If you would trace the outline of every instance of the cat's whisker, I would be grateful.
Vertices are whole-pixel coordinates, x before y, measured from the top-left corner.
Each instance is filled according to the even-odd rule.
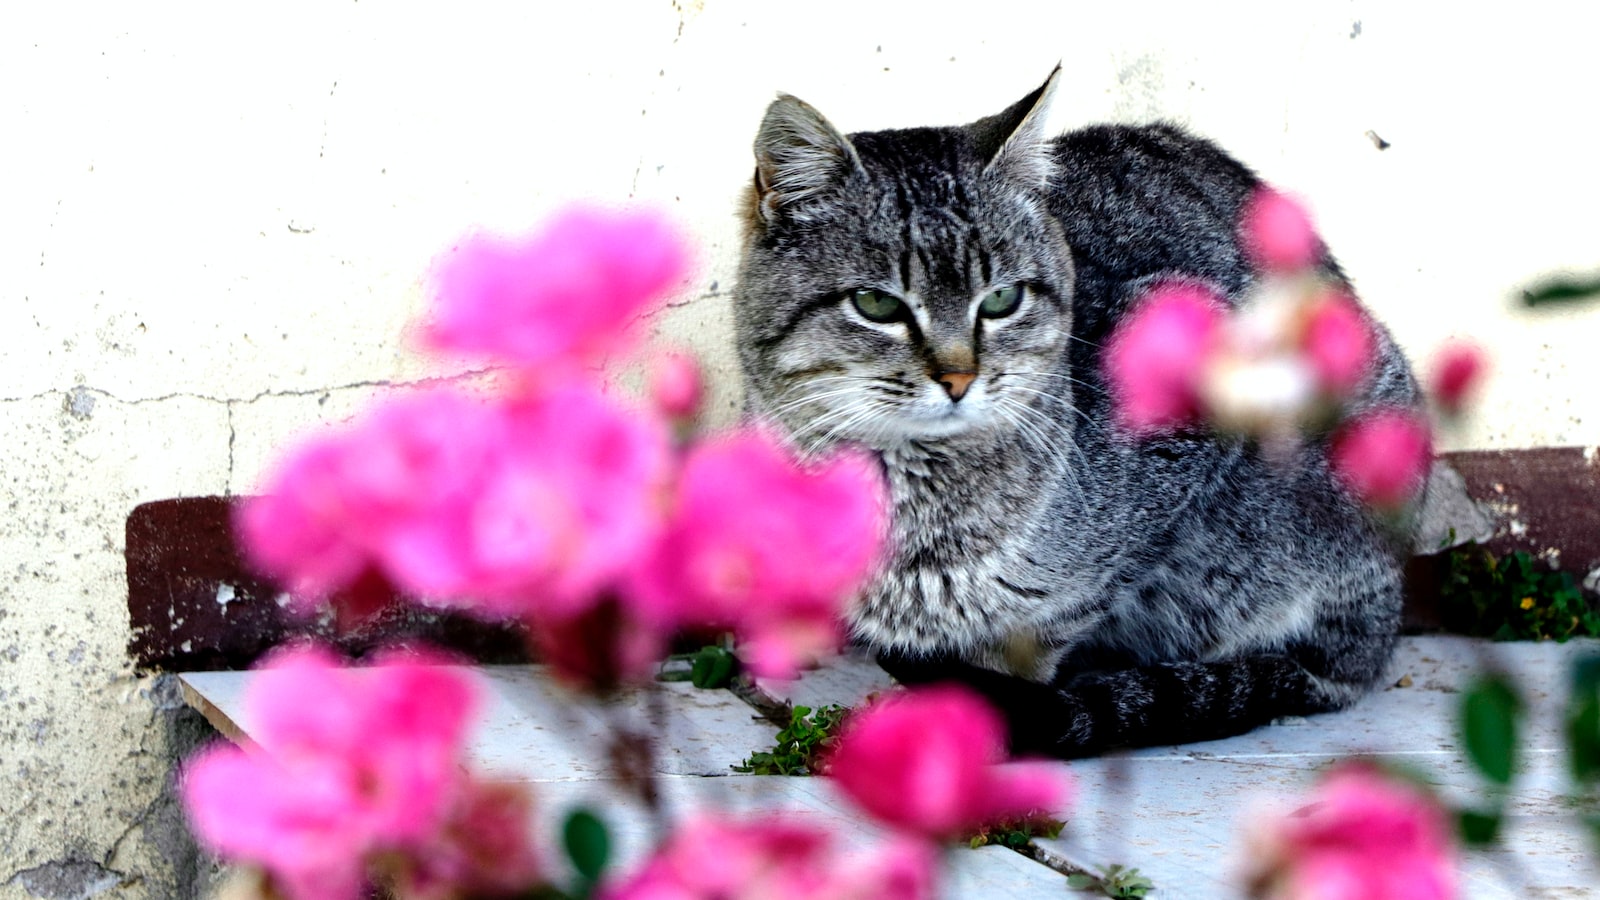
[[[1086,413],[1066,399],[1052,393],[1008,382],[1002,387],[1006,392],[1015,391],[1025,393],[1038,397],[1048,403],[1056,404],[1061,410],[1073,413],[1092,426],[1096,424],[1094,420]]]
[[[809,452],[814,454],[824,452],[846,441],[865,444],[870,446],[869,435],[854,435],[850,433],[859,430],[859,426],[874,417],[875,413],[868,410],[860,412],[855,416],[834,426],[824,433],[816,436],[809,444]]]
[[[775,417],[805,404],[857,393],[874,391],[896,397],[910,396],[912,392],[900,385],[877,376],[855,375],[831,375],[814,378],[791,390],[796,390],[841,382],[852,382],[852,387],[832,387],[826,390],[816,390],[783,402],[768,413]],[[868,382],[865,388],[857,383]]]
[[[1010,414],[1011,421],[1021,435],[1035,447],[1043,458],[1050,458],[1060,451],[1061,446],[1050,441],[1051,433],[1064,443],[1069,453],[1077,458],[1078,468],[1068,466],[1062,470],[1063,476],[1080,500],[1087,501],[1077,472],[1087,470],[1088,462],[1069,431],[1037,410],[1009,397],[1002,397],[997,404],[998,408]]]
[[[783,403],[768,411],[768,415],[777,417],[792,410],[811,403],[818,403],[840,396],[846,396],[860,393],[856,388],[844,388],[810,393]]]
[[[815,442],[819,448],[825,445],[837,435],[867,419],[880,413],[875,406],[863,399],[859,399],[832,410],[808,422],[805,429],[808,433],[820,435]]]
[[[1106,392],[1104,388],[1078,378],[1063,373],[1041,372],[995,372],[995,376],[1008,376],[1016,378],[1044,378],[1065,381],[1092,394],[1102,395]]]
[[[1061,423],[1047,417],[1036,408],[1019,402],[1013,398],[1009,398],[1020,415],[1030,416],[1056,434],[1065,443],[1070,453],[1076,455],[1080,471],[1087,471],[1088,461],[1075,439],[1072,430]],[[1058,448],[1049,447],[1052,452]],[[1050,398],[1058,401],[1060,398]]]

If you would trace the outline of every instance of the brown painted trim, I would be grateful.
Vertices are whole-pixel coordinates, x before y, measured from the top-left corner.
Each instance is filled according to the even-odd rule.
[[[1450,452],[1440,455],[1433,484],[1457,495],[1438,505],[1462,521],[1425,522],[1423,531],[1433,537],[1461,528],[1456,540],[1474,539],[1498,556],[1520,550],[1570,573],[1580,583],[1587,581],[1591,597],[1600,568],[1600,464],[1594,451],[1575,447]],[[1448,569],[1438,546],[1408,561],[1404,628],[1411,632],[1439,630],[1444,617],[1440,608],[1442,583]]]
[[[1462,475],[1469,496],[1490,514],[1496,524],[1494,536],[1484,544],[1497,554],[1521,550],[1573,574],[1580,582],[1600,568],[1600,451],[1595,448],[1563,447],[1447,453],[1440,457]]]
[[[126,522],[126,561],[131,635],[128,651],[138,668],[186,671],[244,668],[273,646],[299,636],[331,641],[355,656],[385,644],[419,640],[481,662],[506,663],[527,660],[526,637],[514,626],[486,624],[457,613],[429,610],[413,604],[397,603],[354,629],[339,632],[330,621],[305,622],[291,615],[280,601],[284,594],[266,579],[250,571],[242,561],[231,530],[233,499],[212,496],[169,499],[138,505]]]
[[[462,615],[430,611],[410,604],[397,604],[354,632],[336,633],[331,624],[295,621],[281,608],[278,589],[243,566],[230,527],[232,500],[221,497],[189,497],[146,503],[134,509],[127,520],[128,607],[132,634],[128,651],[140,668],[190,670],[245,667],[270,647],[296,636],[311,635],[334,641],[355,654],[391,641],[422,639],[484,662],[514,662],[527,659],[525,636],[512,627],[481,624]],[[1500,554],[1520,549],[1570,572],[1593,591],[1600,578],[1600,452],[1581,447],[1451,452],[1439,458],[1462,477],[1467,495],[1495,524],[1485,546]],[[1437,624],[1439,561],[1428,555],[1415,558],[1408,569],[1406,623],[1410,630],[1427,630]]]

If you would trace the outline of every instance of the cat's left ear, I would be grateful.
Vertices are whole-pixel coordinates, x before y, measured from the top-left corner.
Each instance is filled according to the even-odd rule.
[[[977,140],[980,154],[988,158],[984,174],[994,174],[1026,187],[1041,189],[1047,185],[1052,171],[1052,145],[1044,129],[1048,111],[1061,71],[1059,63],[1041,86],[1000,114],[983,119],[969,126]]]
[[[754,145],[756,168],[754,183],[757,215],[769,225],[783,214],[799,220],[808,219],[861,165],[857,152],[849,140],[812,106],[790,95],[782,94],[768,108]]]

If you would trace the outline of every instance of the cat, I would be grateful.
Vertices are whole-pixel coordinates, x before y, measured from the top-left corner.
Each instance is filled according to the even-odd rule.
[[[979,691],[1006,714],[1013,751],[1072,758],[1120,748],[1183,743],[1236,735],[1281,717],[1343,708],[1361,697],[1383,674],[1399,627],[1404,529],[1369,515],[1329,469],[1326,437],[1306,439],[1291,460],[1268,460],[1257,445],[1197,428],[1136,440],[1115,425],[1100,350],[1131,304],[1153,284],[1172,277],[1204,281],[1235,302],[1256,278],[1237,234],[1241,207],[1262,182],[1215,144],[1169,124],[1091,126],[1052,138],[1043,127],[1060,68],[1040,87],[1000,114],[968,125],[842,134],[813,107],[784,94],[769,106],[754,143],[756,170],[743,202],[745,241],[734,298],[736,340],[750,413],[813,453],[844,444],[865,448],[880,458],[891,496],[890,560],[848,615],[849,634],[902,683],[957,679]],[[1352,409],[1417,406],[1418,388],[1404,356],[1376,324],[1374,369]],[[1348,286],[1336,262],[1323,251],[1322,273]]]

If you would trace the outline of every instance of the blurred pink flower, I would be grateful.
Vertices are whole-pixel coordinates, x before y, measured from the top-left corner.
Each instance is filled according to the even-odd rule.
[[[267,495],[248,499],[235,508],[235,528],[244,551],[254,567],[277,580],[296,598],[323,598],[354,582],[370,562],[370,552],[346,524],[357,514],[349,505],[349,493],[344,479],[347,457],[344,435],[331,431],[312,438],[285,457],[269,480]]]
[[[664,353],[654,358],[651,362],[649,377],[650,394],[657,408],[668,417],[683,420],[692,419],[698,411],[703,397],[703,383],[700,369],[692,358],[680,353]]]
[[[637,683],[649,680],[667,651],[674,624],[651,616],[641,616],[635,608],[615,597],[605,597],[597,604],[571,614],[541,613],[530,620],[531,637],[539,660],[558,677],[573,687],[603,694],[629,682]]]
[[[368,568],[384,568],[390,545],[410,539],[410,529],[432,510],[468,502],[488,461],[489,450],[497,440],[494,414],[482,400],[450,390],[430,390],[393,396],[352,423],[328,430],[290,453],[266,482],[263,496],[245,501],[235,519],[246,555],[262,571],[285,585],[298,600],[323,600],[348,586]]]
[[[625,408],[587,382],[577,382],[548,392],[492,406],[493,426],[480,433],[462,433],[460,440],[482,442],[485,460],[473,489],[458,501],[440,503],[407,520],[409,532],[386,545],[384,559],[400,583],[422,594],[501,617],[574,613],[591,605],[627,571],[650,544],[661,525],[661,497],[670,475],[671,449],[663,423],[644,411]]]
[[[622,407],[592,383],[581,381],[517,398],[479,398],[458,390],[436,389],[395,396],[346,429],[320,438],[289,459],[269,483],[266,496],[245,503],[238,520],[243,544],[251,560],[301,597],[319,601],[350,585],[365,568],[376,568],[404,592],[502,619],[547,610],[569,614],[592,602],[630,567],[660,527],[660,498],[670,473],[671,451],[664,423],[649,413]]]
[[[203,750],[188,761],[181,783],[183,802],[192,828],[199,842],[223,859],[257,865],[271,872],[276,884],[290,900],[338,900],[362,896],[369,837],[345,826],[356,804],[349,786],[333,772],[288,769],[258,753],[220,745]]]
[[[1416,498],[1426,482],[1432,459],[1432,441],[1430,427],[1417,413],[1401,409],[1378,409],[1353,418],[1334,434],[1330,448],[1330,462],[1335,472],[1363,503],[1382,510],[1399,510]]]
[[[363,879],[366,858],[375,851],[413,848],[434,836],[444,821],[462,780],[460,760],[466,727],[475,704],[473,684],[454,670],[389,656],[371,669],[343,669],[329,653],[310,647],[276,653],[254,682],[245,704],[256,746],[215,745],[189,761],[180,785],[185,807],[199,839],[224,858],[258,864],[267,869],[296,897],[323,898],[354,896]]]
[[[1052,763],[1006,763],[1003,719],[977,695],[956,685],[913,689],[858,710],[849,718],[826,761],[826,773],[845,794],[876,819],[901,829],[940,840],[1000,819],[1063,812],[1071,796],[1065,771]]]
[[[1312,268],[1318,261],[1321,254],[1321,244],[1307,211],[1299,201],[1270,188],[1261,187],[1246,201],[1240,215],[1240,235],[1242,244],[1254,264],[1261,269],[1274,272],[1297,272]]]
[[[1460,414],[1465,402],[1476,389],[1487,367],[1483,351],[1475,345],[1464,341],[1452,341],[1447,343],[1435,354],[1429,377],[1429,391],[1442,410],[1451,415]]]
[[[396,894],[411,900],[452,900],[465,896],[522,896],[541,881],[541,867],[532,830],[531,798],[525,785],[471,781],[464,783],[455,800],[454,807],[438,838],[420,848],[411,864],[401,874],[401,887]]]
[[[632,350],[640,323],[689,273],[688,245],[663,215],[642,211],[615,211],[578,205],[557,215],[536,236],[518,241],[478,235],[466,239],[436,266],[435,304],[421,337],[430,348],[489,358],[538,373],[600,363],[608,355]]]
[[[918,900],[935,896],[936,860],[930,848],[920,842],[897,841],[859,853],[859,862],[846,856],[836,835],[823,828],[789,817],[774,816],[740,821],[703,817],[684,823],[644,866],[627,878],[601,888],[601,900],[767,900],[772,897],[787,900]]]
[[[1321,390],[1330,397],[1342,399],[1357,389],[1368,377],[1372,364],[1375,345],[1375,339],[1372,327],[1352,298],[1342,293],[1329,292],[1316,301],[1306,316],[1302,339],[1303,349],[1317,377]]]
[[[1261,821],[1252,830],[1250,840],[1252,896],[1277,900],[1446,900],[1456,895],[1455,853],[1446,816],[1433,800],[1415,787],[1360,764],[1346,764],[1322,778],[1308,805],[1290,815]]]
[[[839,642],[839,619],[844,605],[876,570],[886,531],[886,494],[879,475],[867,457],[845,452],[811,465],[801,465],[772,434],[758,430],[745,430],[693,446],[688,453],[679,478],[671,522],[647,563],[637,572],[633,593],[643,615],[679,625],[733,627],[755,652],[745,660],[760,674],[789,676],[806,657],[831,648]]]
[[[1107,374],[1120,423],[1138,435],[1175,429],[1196,420],[1201,413],[1200,382],[1218,339],[1226,308],[1223,299],[1209,288],[1189,282],[1169,282],[1153,288],[1129,314],[1113,336],[1105,352]]]

